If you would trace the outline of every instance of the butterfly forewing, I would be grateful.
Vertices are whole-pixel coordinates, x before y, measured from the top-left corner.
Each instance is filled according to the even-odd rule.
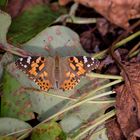
[[[75,71],[77,76],[84,76],[86,73],[91,71],[95,69],[99,66],[99,61],[93,58],[94,57],[79,56],[75,56],[73,57],[69,57],[68,59],[70,68],[74,71]]]
[[[53,83],[52,85],[53,77],[54,77],[50,72],[49,74],[50,68],[52,72],[53,71],[51,67],[50,66],[54,65],[54,62],[52,58],[45,59],[44,57],[32,57],[30,56],[26,58],[20,58],[16,61],[15,65],[30,77],[28,78],[30,78],[35,81],[36,84],[40,86],[39,87],[43,90],[47,90],[51,88],[53,88]],[[50,81],[49,76],[52,76],[51,80]]]

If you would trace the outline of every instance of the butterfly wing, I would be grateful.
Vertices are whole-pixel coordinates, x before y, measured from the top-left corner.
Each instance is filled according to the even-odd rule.
[[[29,78],[35,81],[35,82],[41,89],[46,91],[50,89],[51,88],[53,88],[53,83],[52,85],[54,77],[52,70],[53,72],[53,68],[54,62],[53,58],[50,58],[50,57],[46,59],[43,57],[33,57],[29,56],[29,57],[24,58],[20,58],[16,61],[15,65],[16,63],[17,68],[21,70],[28,75]],[[50,68],[50,64],[51,66],[51,71],[49,70]],[[49,77],[51,76],[51,81]]]
[[[80,56],[77,56],[73,57],[69,57],[68,60],[69,66],[74,73],[75,71],[75,73],[78,77],[83,76],[87,73],[95,69],[99,66],[99,61],[93,58],[94,57]]]
[[[73,89],[80,81],[79,77],[76,76],[69,68],[66,64],[67,63],[62,63],[64,64],[60,64],[62,65],[61,70],[59,81],[59,88],[63,90],[64,91]]]
[[[84,75],[92,70],[96,69],[99,65],[99,61],[91,57],[81,56],[75,56],[73,57],[69,57],[63,58],[63,62],[59,63],[62,65],[59,67],[63,69],[61,70],[63,74],[63,75],[60,76],[60,78],[63,77],[62,81],[61,79],[60,82],[60,88],[64,90],[66,90],[73,89],[80,81],[81,76],[86,76]]]

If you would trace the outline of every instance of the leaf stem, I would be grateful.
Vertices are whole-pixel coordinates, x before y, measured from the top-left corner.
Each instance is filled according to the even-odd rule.
[[[87,128],[82,132],[73,138],[73,140],[77,140],[78,139],[83,135],[94,128],[101,124],[107,120],[115,115],[115,110],[113,110],[101,116],[94,120],[95,123]]]
[[[114,94],[116,92],[112,91],[108,91],[108,92],[101,93],[100,96],[98,95],[93,96],[95,97],[94,100],[89,101],[86,103],[93,103],[91,104],[96,103],[109,103],[107,102],[112,103],[113,103],[116,101],[111,99],[109,100],[95,100],[95,99],[108,95]],[[67,99],[73,101],[78,101],[78,99],[64,96],[52,94],[46,93],[48,94],[44,93],[48,96],[53,96],[58,98]]]
[[[140,35],[140,31],[139,31],[135,33],[122,40],[117,43],[116,42],[115,49],[127,43]],[[98,53],[94,54],[93,53],[93,57],[100,59],[103,59],[107,53],[108,51],[108,49],[106,49]]]
[[[27,129],[25,129],[13,132],[10,133],[5,136],[8,136],[15,135],[16,134],[27,131],[31,130],[31,128]]]
[[[138,54],[138,53],[140,50],[140,49],[138,49],[140,46],[140,42],[139,42],[129,51],[128,56],[130,58],[137,54]]]
[[[120,80],[118,79],[123,80],[123,77],[122,76],[112,75],[103,74],[93,73],[88,73],[87,76],[95,78],[99,78],[112,79],[117,79]]]
[[[101,86],[92,91],[88,94],[89,95],[83,98],[86,98],[91,96],[98,91],[108,87],[110,87],[118,83],[122,82],[122,80],[118,79],[120,80],[116,80],[107,84]]]
[[[52,119],[53,119],[58,116],[64,113],[65,112],[69,111],[70,110],[83,104],[84,103],[85,103],[96,98],[102,96],[100,95],[96,96],[97,97],[93,96],[95,97],[86,98],[82,99],[74,104],[64,109],[53,115],[41,122],[42,123],[44,123]],[[118,80],[114,81],[110,83],[100,87],[94,90],[94,91],[88,94],[93,95],[93,93],[97,93],[96,92],[109,86],[111,86],[115,84],[119,83],[123,80]]]
[[[48,121],[55,118],[56,117],[70,110],[83,104],[84,103],[85,103],[92,100],[100,97],[104,95],[105,96],[106,95],[110,95],[111,93],[111,91],[107,92],[108,93],[103,93],[103,95],[98,95],[94,96],[93,95],[93,93],[94,94],[98,91],[100,90],[116,84],[122,82],[122,80],[118,79],[120,80],[116,80],[112,82],[111,82],[108,84],[102,86],[89,93],[89,96],[84,97],[84,98],[78,101],[72,105],[60,111],[53,115],[41,122],[30,130],[30,131],[26,133],[20,137],[19,136],[18,140],[21,140],[24,136],[25,135],[29,133],[35,128],[39,126],[39,125]],[[88,97],[91,96],[92,94],[93,97]]]

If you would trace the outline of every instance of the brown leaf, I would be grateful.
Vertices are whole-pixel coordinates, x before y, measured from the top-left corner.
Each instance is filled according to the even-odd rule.
[[[107,130],[107,135],[109,140],[126,140],[119,126],[118,122],[114,119],[113,119],[109,121],[110,122],[106,124]]]
[[[115,33],[114,28],[115,30],[115,26],[112,25],[114,24],[110,24],[105,18],[98,18],[96,24],[98,31],[102,34],[100,35],[104,36],[108,33],[110,32]]]
[[[140,138],[140,128],[136,130],[133,134],[138,137]]]
[[[91,8],[93,8],[99,13],[107,19],[112,23],[125,29],[127,29],[129,26],[129,22],[128,24],[129,19],[132,19],[140,17],[140,0],[99,0],[75,0],[75,2],[77,2],[83,5],[87,6]],[[59,3],[64,5],[68,3],[71,0],[59,0]]]
[[[59,0],[59,4],[63,6],[67,4],[72,1],[74,0]]]
[[[106,74],[119,75],[120,72],[119,71],[118,67],[116,65],[112,64],[113,65],[109,65],[109,68],[108,66],[106,73],[105,71]]]
[[[116,100],[117,120],[124,135],[127,139],[131,140],[135,140],[135,136],[130,135],[136,130],[139,129],[140,123],[140,86],[140,70],[139,72],[140,67],[140,63],[138,62],[136,63],[128,63],[124,65],[125,69],[125,73],[123,70],[122,73],[123,78],[124,76],[125,83],[117,88],[116,90],[117,96]],[[127,73],[127,77],[126,75]]]
[[[83,47],[87,52],[91,53],[99,51],[99,49],[100,41],[95,37],[94,32],[93,34],[94,29],[91,29],[91,30],[83,32],[80,36],[80,41]]]

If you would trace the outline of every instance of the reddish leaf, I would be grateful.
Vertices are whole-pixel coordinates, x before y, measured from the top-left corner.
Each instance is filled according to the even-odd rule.
[[[140,87],[140,73],[139,71],[140,67],[140,63],[138,62],[136,63],[128,63],[124,65],[125,69],[125,73],[123,70],[122,75],[123,76],[125,80],[125,84],[122,85],[116,89],[117,95],[116,107],[117,113],[117,119],[121,129],[125,137],[133,140],[134,138],[135,140],[135,136],[129,135],[139,128],[140,118],[140,93],[139,95]],[[127,73],[127,77],[126,75]]]
[[[106,124],[107,130],[108,139],[111,140],[125,140],[125,138],[122,132],[118,123],[115,119],[110,120],[112,121],[108,121],[110,122]]]
[[[125,29],[127,29],[129,26],[129,22],[128,24],[129,19],[132,19],[140,17],[140,0],[108,0],[101,0],[103,1],[95,0],[74,0],[74,1],[86,6],[93,8],[99,13],[107,19],[112,23]],[[67,3],[72,0],[59,0],[59,3],[62,5],[68,4]]]
[[[100,41],[96,38],[93,32],[94,29],[87,31],[82,33],[80,37],[80,41],[83,47],[87,52],[91,53],[95,52],[99,50]]]
[[[22,1],[16,0],[10,0],[8,3],[8,7],[7,8],[9,12],[12,17],[15,17],[20,14],[25,10],[29,8],[38,4],[44,4],[48,3],[49,0],[26,0]]]

